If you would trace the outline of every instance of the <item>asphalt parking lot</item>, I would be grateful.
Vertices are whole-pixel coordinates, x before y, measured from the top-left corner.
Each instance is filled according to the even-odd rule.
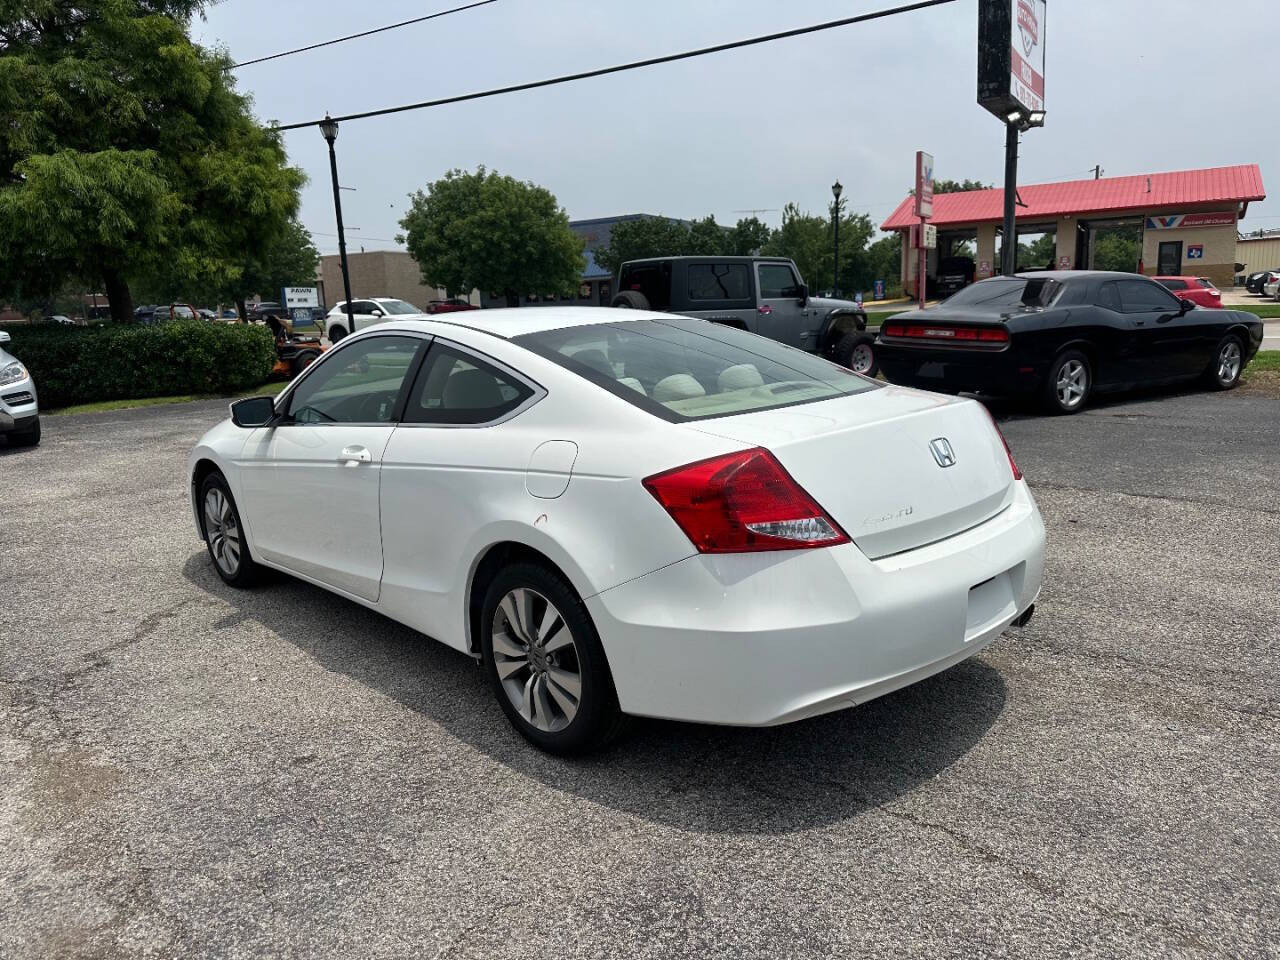
[[[0,449],[0,955],[17,958],[256,956],[390,957],[1215,956],[1277,956],[1280,903],[1280,399],[1243,389],[1229,394],[1167,393],[1122,399],[1067,419],[997,411],[1049,525],[1046,584],[1032,624],[950,671],[867,706],[788,727],[753,731],[648,722],[608,754],[572,763],[537,754],[508,727],[472,661],[353,604],[287,578],[246,594],[222,586],[193,531],[183,473],[189,445],[226,411],[221,401],[49,419],[38,450]]]

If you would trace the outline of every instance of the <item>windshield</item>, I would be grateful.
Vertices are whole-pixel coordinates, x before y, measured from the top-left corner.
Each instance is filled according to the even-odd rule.
[[[397,315],[418,314],[423,312],[416,307],[402,300],[389,299],[377,301],[378,305],[382,308],[385,313],[389,315]]]
[[[559,364],[664,420],[679,422],[744,413],[830,399],[876,389],[878,384],[832,363],[741,330],[682,317],[572,327],[516,336],[513,341]]]

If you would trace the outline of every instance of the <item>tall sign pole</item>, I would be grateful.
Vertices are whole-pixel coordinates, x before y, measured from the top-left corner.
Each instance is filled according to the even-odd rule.
[[[932,155],[917,150],[915,173],[915,214],[919,219],[919,223],[915,231],[917,243],[917,296],[919,308],[924,310],[927,288],[927,251],[929,247],[927,240],[928,220],[932,215],[932,208],[934,177],[934,161]]]
[[[999,118],[1006,127],[1004,201],[1001,252],[1001,273],[1010,276],[1017,270],[1016,204],[1017,200],[1017,167],[1019,138],[1022,131],[1043,125],[1045,118],[1045,32],[1048,0],[979,0],[977,100],[979,104]]]

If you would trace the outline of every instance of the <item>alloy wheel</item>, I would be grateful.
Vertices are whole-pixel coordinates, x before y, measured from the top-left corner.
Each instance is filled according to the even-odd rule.
[[[1063,409],[1072,409],[1082,402],[1088,390],[1088,370],[1082,361],[1074,359],[1068,359],[1059,369],[1056,381],[1056,392],[1058,400]]]
[[[582,694],[582,670],[574,638],[560,612],[545,596],[529,588],[518,588],[506,593],[494,614],[491,637],[494,663],[503,689],[512,704],[523,719],[541,732],[555,732],[567,728],[577,714]]]
[[[1234,340],[1228,340],[1220,349],[1218,357],[1218,380],[1224,385],[1232,383],[1238,376],[1241,368],[1242,352],[1239,343]]]
[[[241,535],[230,500],[219,487],[211,487],[206,494],[204,505],[206,534],[211,554],[223,573],[229,577],[234,577],[240,567],[241,545]]]

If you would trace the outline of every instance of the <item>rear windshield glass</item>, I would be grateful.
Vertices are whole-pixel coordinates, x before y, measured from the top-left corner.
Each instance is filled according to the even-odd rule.
[[[994,278],[977,282],[957,292],[944,302],[949,306],[998,307],[1016,307],[1022,305],[1047,306],[1062,289],[1062,284],[1049,278],[1028,279],[1011,277],[1007,278]]]
[[[389,299],[376,302],[388,315],[407,315],[421,313],[419,309],[412,305],[404,301],[395,299]]]
[[[875,382],[819,358],[737,329],[686,318],[672,317],[574,327],[526,334],[513,341],[559,364],[649,412],[671,422],[690,421],[825,400],[879,388]]]

